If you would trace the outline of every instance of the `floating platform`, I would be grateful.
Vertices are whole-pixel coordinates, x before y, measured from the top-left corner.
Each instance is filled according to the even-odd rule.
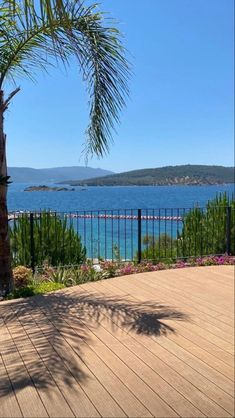
[[[139,218],[137,215],[116,214],[90,213],[91,214],[83,213],[65,213],[64,216],[68,218],[75,219],[93,219],[116,220],[139,220]],[[181,221],[184,219],[180,216],[165,216],[145,215],[141,215],[140,219],[146,221],[158,221],[160,220],[165,221]],[[16,212],[12,213],[9,213],[8,218],[9,221],[16,220],[26,214],[31,214],[28,212]],[[33,213],[36,218],[40,218],[40,213]],[[48,212],[53,216],[56,214],[61,214],[58,212]]]

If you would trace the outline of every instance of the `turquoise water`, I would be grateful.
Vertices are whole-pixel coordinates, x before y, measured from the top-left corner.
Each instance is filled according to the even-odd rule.
[[[197,205],[204,206],[208,200],[214,198],[217,193],[226,191],[231,195],[234,190],[234,184],[209,186],[164,186],[156,187],[152,186],[144,187],[89,187],[84,190],[78,186],[74,192],[24,192],[24,189],[30,184],[18,184],[16,183],[9,186],[8,197],[8,207],[10,211],[19,210],[30,210],[49,209],[62,212],[64,211],[91,210],[108,209],[106,210],[117,209],[158,208],[188,208]]]
[[[84,190],[78,186],[74,192],[24,192],[24,188],[29,184],[13,184],[9,187],[8,200],[9,211],[24,210],[38,211],[43,208],[58,212],[67,212],[88,211],[96,217],[89,219],[67,217],[68,225],[72,225],[81,237],[83,243],[86,247],[88,258],[102,257],[106,259],[115,259],[114,247],[119,247],[121,258],[126,259],[133,259],[137,250],[138,224],[137,220],[119,219],[97,219],[98,212],[108,215],[137,215],[137,209],[142,209],[142,215],[163,217],[161,220],[143,220],[141,228],[143,238],[145,235],[157,237],[162,234],[168,234],[174,239],[181,230],[182,221],[166,220],[165,217],[184,216],[188,209],[196,205],[204,207],[207,201],[215,197],[217,193],[226,192],[231,196],[234,190],[234,185],[198,186],[125,187],[89,187]]]

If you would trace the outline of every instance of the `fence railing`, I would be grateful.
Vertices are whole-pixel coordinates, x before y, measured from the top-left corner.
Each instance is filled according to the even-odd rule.
[[[23,264],[34,268],[46,262],[52,265],[74,265],[81,264],[87,258],[94,261],[98,259],[124,261],[136,261],[149,260],[153,261],[182,259],[209,255],[234,254],[235,212],[233,207],[219,207],[210,208],[130,209],[65,212],[44,211],[40,212],[19,212],[9,213],[9,220],[13,265]]]

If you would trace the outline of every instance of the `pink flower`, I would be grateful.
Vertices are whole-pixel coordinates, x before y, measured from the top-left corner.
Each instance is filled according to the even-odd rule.
[[[81,265],[80,269],[82,269],[80,270],[87,272],[85,271],[89,271],[89,266],[85,265]]]

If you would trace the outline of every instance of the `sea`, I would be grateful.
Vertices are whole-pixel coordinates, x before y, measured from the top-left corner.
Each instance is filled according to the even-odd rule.
[[[72,225],[79,235],[86,249],[88,258],[93,259],[102,258],[111,260],[115,259],[115,249],[116,247],[122,260],[132,260],[136,255],[138,247],[138,234],[137,209],[141,209],[141,237],[154,236],[156,239],[163,234],[167,234],[175,239],[182,230],[182,217],[194,206],[204,208],[208,200],[215,198],[217,194],[225,192],[232,197],[234,190],[234,184],[203,186],[170,186],[102,187],[75,187],[75,191],[28,192],[24,191],[30,184],[15,183],[9,186],[8,195],[8,211],[27,211],[38,212],[42,210],[48,210],[56,212],[58,216],[65,218],[68,226]],[[48,182],[47,186],[56,186]],[[96,216],[102,214],[103,217]]]
[[[57,192],[28,192],[24,191],[25,188],[33,185],[28,183],[13,183],[9,186],[8,193],[8,207],[9,211],[16,211],[20,210],[33,211],[37,211],[45,209],[62,212],[101,210],[128,209],[143,209],[174,208],[188,208],[197,206],[204,207],[208,200],[215,198],[216,194],[227,192],[231,197],[234,192],[234,184],[203,186],[122,186],[114,186],[110,187],[106,186],[94,187],[75,187],[75,191]],[[46,186],[56,186],[48,182]]]

